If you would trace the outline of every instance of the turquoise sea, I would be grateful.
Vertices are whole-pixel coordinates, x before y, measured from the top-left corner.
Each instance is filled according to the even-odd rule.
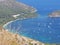
[[[37,40],[41,42],[48,43],[57,43],[55,44],[60,43],[60,18],[52,18],[48,17],[49,14],[55,11],[60,10],[60,0],[16,0],[18,1],[26,4],[30,6],[32,6],[38,10],[37,13],[41,14],[37,16],[39,17],[33,18],[31,18],[23,20],[17,20],[7,25],[6,29],[9,29],[9,31],[14,32],[16,32],[17,30],[18,34],[34,39]]]

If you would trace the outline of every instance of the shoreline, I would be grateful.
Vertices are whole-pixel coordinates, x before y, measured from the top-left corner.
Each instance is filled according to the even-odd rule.
[[[14,20],[8,22],[3,25],[3,29],[4,28],[9,24],[15,21],[20,20],[18,19]]]
[[[7,23],[3,25],[3,29],[4,28],[9,24],[13,22],[14,21],[11,21],[7,22]]]
[[[23,38],[24,39],[26,40],[24,41],[29,41],[30,40],[35,41],[32,43],[37,43],[37,44],[41,43],[41,45],[45,45],[45,44],[36,40],[26,37],[22,35],[17,34],[18,36]],[[7,22],[7,23],[3,25],[3,29],[4,28],[9,24],[17,20],[19,20],[20,19],[16,19],[16,20]],[[16,34],[11,32],[10,32],[12,34]],[[6,31],[8,31],[9,32],[7,28]]]
[[[10,44],[15,45],[21,45],[24,44],[22,45],[29,44],[27,45],[34,44],[39,44],[43,45],[44,44],[40,42],[29,38],[23,36],[18,34],[15,34],[5,30],[5,29],[2,28],[0,35],[0,42],[1,42],[3,43],[0,43],[0,45],[2,44],[3,45],[10,45],[8,44],[12,45]],[[2,34],[3,34],[3,35],[2,36]],[[8,39],[8,37],[9,37],[9,38]],[[3,41],[1,41],[1,40],[2,40]],[[8,40],[9,40],[9,41],[8,42]]]
[[[18,20],[22,20],[29,19],[31,18],[26,18],[22,19],[18,19],[14,20],[8,22],[3,25],[3,27],[4,29],[6,25],[7,26],[9,24]],[[32,17],[35,18],[37,17]]]

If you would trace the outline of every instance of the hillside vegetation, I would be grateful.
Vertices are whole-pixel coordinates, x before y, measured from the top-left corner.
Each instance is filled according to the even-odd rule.
[[[19,19],[23,19],[27,18],[36,17],[38,15],[34,12],[36,12],[36,9],[32,7],[26,5],[22,3],[18,2],[14,0],[2,0],[4,1],[0,0],[0,25],[2,25],[12,20]],[[16,14],[21,14],[16,18],[14,18],[13,15],[18,15]]]

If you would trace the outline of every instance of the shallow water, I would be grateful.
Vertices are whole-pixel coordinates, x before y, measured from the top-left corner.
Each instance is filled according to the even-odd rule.
[[[31,6],[32,6],[38,10],[37,13],[41,14],[40,15],[39,14],[37,18],[33,18],[22,20],[18,20],[13,22],[9,24],[4,28],[9,29],[9,31],[16,33],[17,33],[24,36],[37,40],[45,43],[60,43],[60,18],[51,18],[47,17],[48,15],[54,11],[59,10],[60,10],[60,0],[34,0],[30,1],[32,0],[26,0],[28,1],[24,0],[23,1],[21,0],[17,0],[19,1]],[[17,31],[18,32],[16,32],[16,31]]]
[[[16,32],[17,30],[18,34],[20,34],[27,37],[40,41],[46,43],[60,43],[60,18],[54,18],[45,17],[41,18],[35,18],[22,20],[18,20],[14,22],[10,23],[12,24],[7,25],[7,27],[5,28],[10,29],[11,32]],[[10,28],[10,26],[11,26],[11,27]],[[12,29],[12,30],[11,31],[11,29]]]

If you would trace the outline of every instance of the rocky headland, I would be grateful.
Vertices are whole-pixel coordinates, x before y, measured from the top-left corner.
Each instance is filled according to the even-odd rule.
[[[60,11],[55,11],[50,14],[49,13],[49,17],[60,17]]]

